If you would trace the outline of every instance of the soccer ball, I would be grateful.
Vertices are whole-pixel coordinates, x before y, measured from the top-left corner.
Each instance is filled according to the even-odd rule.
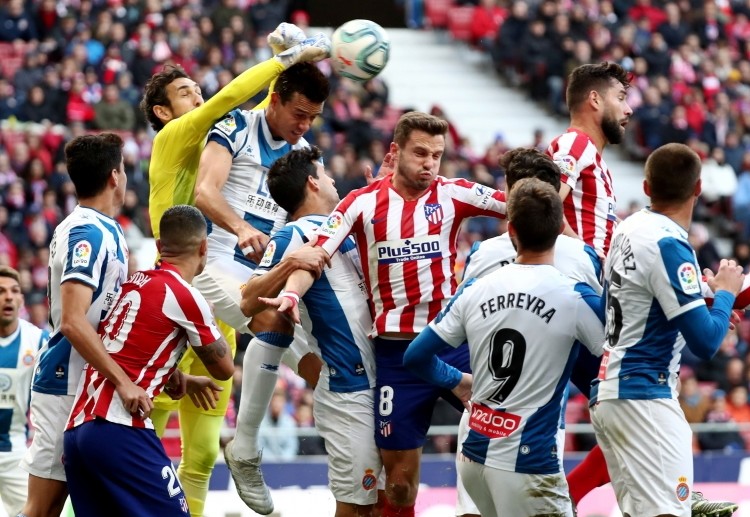
[[[335,72],[341,76],[358,81],[366,81],[374,77],[383,70],[389,58],[390,42],[387,34],[381,26],[371,21],[358,19],[347,22],[336,29],[332,36],[331,62]]]

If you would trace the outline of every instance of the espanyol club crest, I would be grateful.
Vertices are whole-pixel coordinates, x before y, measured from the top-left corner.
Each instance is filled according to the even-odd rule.
[[[437,224],[441,222],[443,218],[443,212],[441,204],[437,203],[426,203],[424,206],[424,210],[426,219],[432,224]]]

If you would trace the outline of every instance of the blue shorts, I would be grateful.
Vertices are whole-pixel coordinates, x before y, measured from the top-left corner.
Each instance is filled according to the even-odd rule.
[[[379,448],[387,450],[408,450],[423,447],[430,424],[435,403],[440,396],[462,412],[464,407],[460,400],[454,396],[450,390],[440,388],[413,375],[403,366],[403,355],[411,341],[375,338],[376,380],[375,442]],[[455,348],[449,347],[438,355],[442,360],[464,372],[471,373],[469,351],[467,343]]]
[[[64,463],[70,495],[76,517],[127,516],[152,517],[182,517],[189,516],[188,504],[172,463],[167,456],[159,439],[153,430],[136,428],[96,419],[64,432]]]

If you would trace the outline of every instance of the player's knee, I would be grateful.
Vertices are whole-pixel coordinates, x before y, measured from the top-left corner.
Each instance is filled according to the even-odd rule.
[[[269,332],[277,332],[289,335],[293,335],[294,331],[294,327],[289,319],[277,311],[273,310],[266,310],[254,316],[250,324],[250,330],[255,334],[262,331]]]
[[[217,439],[215,443],[202,443],[198,444],[194,443],[190,445],[190,447],[183,450],[182,460],[179,469],[189,473],[211,473],[219,453],[219,444]]]
[[[409,506],[414,504],[416,500],[418,486],[407,479],[386,480],[386,494],[390,503],[395,506]]]

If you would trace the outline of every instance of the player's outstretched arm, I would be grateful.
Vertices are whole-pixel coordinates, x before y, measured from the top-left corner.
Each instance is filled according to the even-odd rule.
[[[298,269],[289,276],[285,284],[284,289],[277,297],[273,298],[259,297],[258,302],[268,307],[276,307],[279,312],[288,314],[295,323],[300,323],[299,304],[300,299],[309,289],[313,284],[315,279],[310,272],[300,269]]]
[[[287,288],[298,292],[300,297],[305,294],[316,278],[319,278],[324,267],[330,264],[330,258],[327,252],[321,248],[308,244],[296,250],[285,257],[275,266],[264,274],[251,277],[242,292],[241,311],[247,316],[253,316],[267,308],[268,304],[261,302],[259,298],[268,299],[276,297],[293,275],[298,274],[299,278],[294,281],[295,287],[289,286]],[[302,273],[295,273],[300,269]]]
[[[404,354],[403,365],[415,375],[426,381],[441,387],[452,390],[460,385],[463,379],[462,372],[441,360],[437,355],[441,351],[451,345],[441,338],[429,325],[411,342]]]
[[[218,380],[227,380],[232,377],[234,370],[233,360],[227,344],[222,336],[211,344],[200,346],[192,346],[193,351],[202,362],[212,377]]]
[[[60,287],[62,309],[61,322],[61,331],[83,358],[88,363],[113,383],[126,409],[134,414],[142,411],[142,418],[147,418],[153,407],[151,399],[143,389],[134,384],[124,371],[112,358],[103,345],[97,333],[88,321],[86,315],[91,303],[93,288],[86,284],[74,281],[66,281]]]
[[[201,157],[195,191],[195,205],[215,224],[237,236],[239,247],[246,256],[257,263],[261,258],[268,241],[269,237],[246,222],[235,212],[227,202],[221,191],[228,178],[232,162],[232,156],[227,149],[217,142],[209,141],[203,151]]]

